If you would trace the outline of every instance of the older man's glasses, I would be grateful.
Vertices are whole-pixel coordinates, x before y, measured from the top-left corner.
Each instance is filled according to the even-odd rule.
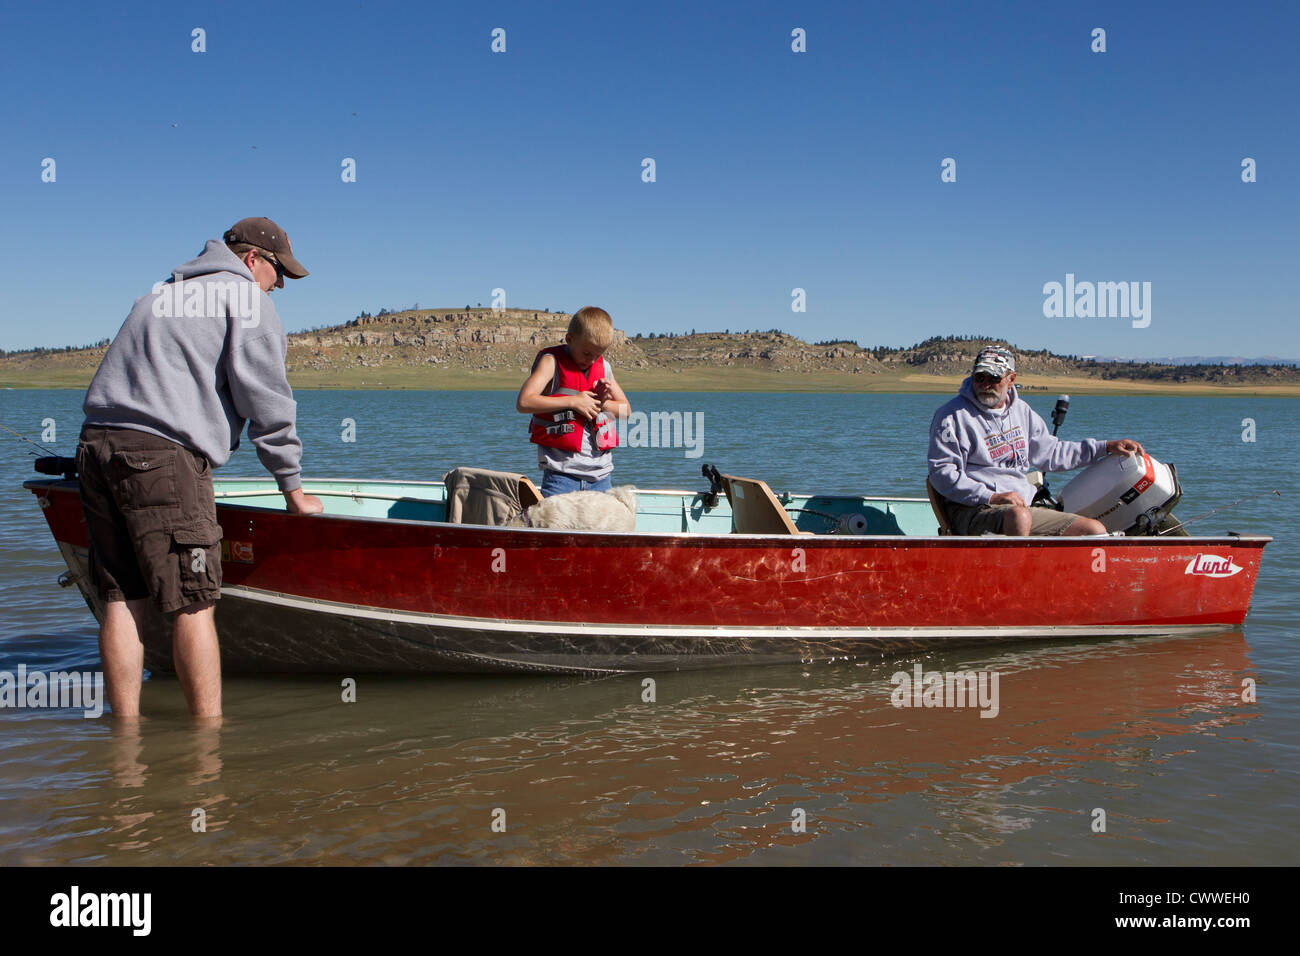
[[[1005,376],[999,376],[995,377],[987,373],[980,372],[974,374],[973,379],[975,383],[983,385],[990,385],[999,384]]]

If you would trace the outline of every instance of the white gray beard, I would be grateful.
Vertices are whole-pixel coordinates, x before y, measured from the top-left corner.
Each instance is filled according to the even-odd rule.
[[[976,392],[977,398],[986,408],[995,409],[1002,404],[1002,399],[997,393],[983,394]]]

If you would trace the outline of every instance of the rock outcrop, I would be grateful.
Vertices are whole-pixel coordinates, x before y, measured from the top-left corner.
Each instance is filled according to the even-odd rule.
[[[865,348],[850,340],[810,344],[781,331],[717,332],[629,337],[616,329],[609,355],[616,369],[629,368],[678,372],[691,369],[730,368],[794,374],[793,386],[814,388],[818,372],[870,376],[886,371],[949,377],[968,373],[978,350],[991,343],[1012,349],[1021,375],[1064,376],[1178,384],[1233,385],[1294,385],[1300,382],[1300,369],[1283,365],[1176,365],[1093,360],[1020,349],[995,339],[936,337],[907,348]],[[523,373],[541,348],[563,342],[570,315],[532,310],[479,308],[473,309],[416,309],[372,316],[365,314],[340,326],[290,334],[287,364],[290,372],[329,372],[349,369],[430,368]],[[102,358],[105,345],[78,349],[46,349],[0,354],[0,369],[35,377],[53,372],[84,373],[87,380]]]

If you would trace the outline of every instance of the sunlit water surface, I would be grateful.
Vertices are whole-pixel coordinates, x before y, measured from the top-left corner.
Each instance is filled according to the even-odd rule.
[[[1294,864],[1297,814],[1297,570],[1295,477],[1299,434],[1290,400],[1078,397],[1064,436],[1137,437],[1159,458],[1176,463],[1187,493],[1178,513],[1185,518],[1275,488],[1284,492],[1205,518],[1195,530],[1271,534],[1250,617],[1242,630],[1195,638],[1046,643],[890,660],[655,675],[653,703],[639,675],[599,679],[508,677],[360,678],[356,703],[343,703],[337,677],[227,677],[221,729],[194,729],[173,678],[145,682],[142,723],[134,730],[59,709],[0,709],[0,863],[213,864],[554,863],[965,864]],[[704,413],[703,455],[687,458],[684,449],[624,449],[617,454],[616,483],[701,489],[700,463],[766,479],[776,490],[923,495],[925,435],[938,395],[633,394],[637,409]],[[300,392],[299,422],[308,476],[430,479],[459,464],[534,472],[535,458],[508,393]],[[0,470],[0,670],[96,670],[96,626],[76,591],[54,583],[64,568],[32,495],[19,487],[32,473],[24,445],[7,437]],[[1000,675],[1000,713],[987,720],[977,710],[894,708],[890,676],[920,661],[929,670],[992,669]],[[0,391],[0,421],[39,439],[44,418],[55,419],[57,448],[70,455],[80,423],[80,391]],[[221,474],[262,474],[247,441]],[[1256,442],[1241,441],[1244,418],[1255,420]],[[1241,700],[1246,678],[1255,681],[1257,702]],[[347,418],[355,420],[355,443],[341,440]],[[1053,397],[1030,398],[1045,415]]]

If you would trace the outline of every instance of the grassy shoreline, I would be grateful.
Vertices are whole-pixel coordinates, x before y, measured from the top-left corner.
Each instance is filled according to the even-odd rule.
[[[955,392],[964,375],[939,376],[904,372],[861,374],[830,372],[795,375],[759,369],[727,367],[675,369],[619,369],[619,381],[630,394],[637,392],[906,393],[949,394]],[[394,367],[302,372],[290,372],[289,381],[294,390],[440,390],[463,391],[516,390],[526,374],[523,370],[482,371]],[[1300,397],[1300,385],[1217,385],[1206,383],[1168,384],[1137,380],[1101,380],[1078,376],[1043,376],[1023,373],[1017,383],[1027,395],[1046,393],[1242,397]],[[85,389],[94,370],[80,369],[43,370],[24,374],[19,370],[0,368],[0,389]]]

